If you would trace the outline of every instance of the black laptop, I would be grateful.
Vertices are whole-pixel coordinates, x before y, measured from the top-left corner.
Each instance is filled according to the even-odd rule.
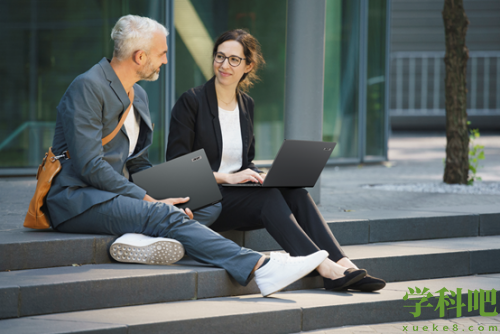
[[[200,150],[193,152],[145,170],[132,175],[133,182],[148,192],[146,193],[156,199],[161,199],[183,197],[191,197],[188,202],[175,205],[180,208],[189,208],[193,211],[222,201],[222,196],[210,166],[204,150]]]
[[[319,178],[332,152],[336,145],[336,143],[316,141],[290,140],[285,140],[282,145],[263,183],[256,183],[222,184],[226,187],[313,187]]]

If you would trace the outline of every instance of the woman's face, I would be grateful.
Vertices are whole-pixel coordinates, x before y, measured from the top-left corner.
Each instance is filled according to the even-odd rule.
[[[237,86],[237,85],[244,74],[250,72],[254,66],[253,63],[249,64],[245,60],[241,60],[241,63],[236,67],[231,66],[229,63],[229,59],[225,59],[223,63],[219,63],[214,60],[213,63],[214,72],[217,80],[219,84],[226,86]],[[217,53],[221,53],[226,57],[237,56],[235,57],[245,58],[243,46],[238,42],[234,40],[230,40],[223,43],[218,46]]]

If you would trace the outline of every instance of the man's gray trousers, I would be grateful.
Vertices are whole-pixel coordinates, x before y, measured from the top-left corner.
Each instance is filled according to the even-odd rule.
[[[205,226],[210,224],[217,218],[220,211],[220,204],[196,211],[193,221],[178,208],[162,203],[154,203],[123,196],[118,196],[108,201],[97,205],[56,227],[59,232],[122,235],[128,233],[138,233],[155,237],[165,237],[175,239],[182,243],[187,254],[197,261],[214,265],[225,269],[241,285],[247,285],[251,272],[262,255],[252,250],[241,247]]]

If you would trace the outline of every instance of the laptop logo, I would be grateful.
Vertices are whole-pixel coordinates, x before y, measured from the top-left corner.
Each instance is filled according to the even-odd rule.
[[[192,162],[194,162],[201,159],[203,157],[199,156],[194,158],[193,157]]]
[[[332,151],[332,148],[325,148],[322,150],[327,151]]]

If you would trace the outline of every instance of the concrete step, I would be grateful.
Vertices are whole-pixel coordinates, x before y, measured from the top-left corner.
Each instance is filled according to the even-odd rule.
[[[5,231],[1,231],[0,237],[0,271],[55,267],[62,266],[69,266],[73,264],[88,264],[111,263],[112,261],[108,251],[111,244],[116,238],[112,236],[73,234],[60,233],[50,230],[39,231],[21,228]]]
[[[341,245],[353,245],[383,242],[481,236],[500,235],[500,207],[489,205],[484,206],[431,208],[412,211],[393,211],[349,212],[323,212],[329,226]],[[0,271],[66,266],[76,263],[81,264],[98,264],[113,262],[108,254],[109,245],[117,238],[112,236],[68,234],[51,231],[37,231],[21,228],[11,228],[0,232],[0,255]],[[221,233],[226,237],[245,247],[260,251],[280,250],[281,248],[265,229],[244,232],[232,231]]]
[[[444,288],[456,292],[460,287],[463,306],[461,315],[467,317],[479,315],[479,310],[468,311],[468,290],[489,291],[496,290],[496,299],[500,298],[500,274],[450,278],[389,283],[385,289],[377,293],[331,292],[322,289],[299,291],[280,292],[269,298],[253,295],[194,300],[63,313],[4,320],[0,320],[0,328],[7,333],[105,333],[205,333],[294,333],[334,327],[393,322],[453,318],[458,315],[451,305],[438,309],[439,291]],[[409,287],[423,289],[428,288],[432,296],[428,301],[433,307],[423,307],[418,318],[410,313],[416,310],[415,306],[418,300],[402,299],[409,291]],[[487,302],[483,302],[484,312],[492,312],[495,306]],[[454,300],[457,296],[448,298]]]
[[[0,272],[0,319],[73,311],[196,299],[254,294],[259,292],[254,280],[246,287],[242,287],[231,278],[225,270],[198,263],[192,260],[184,260],[175,265],[169,266],[148,266],[137,264],[124,264],[120,263],[49,268]],[[348,256],[361,268],[365,268],[374,276],[383,278],[388,282],[493,273],[500,273],[500,236],[478,237],[413,241],[346,246],[345,250]],[[305,278],[288,287],[289,291],[318,288],[323,286],[322,279],[318,276]]]
[[[347,212],[333,211],[331,206],[319,207],[331,230],[341,245],[352,245],[383,242],[464,237],[500,235],[500,205],[493,205],[428,208],[416,208],[412,211],[395,209],[391,210],[365,211],[351,211]],[[245,246],[257,250],[277,250],[282,249],[264,229],[244,232],[240,238]]]
[[[352,326],[335,327],[309,331],[302,331],[301,334],[369,334],[384,333],[421,332],[419,333],[432,332],[447,332],[488,333],[500,333],[500,315],[495,316],[482,316],[443,318],[427,320],[417,320],[393,322]]]

